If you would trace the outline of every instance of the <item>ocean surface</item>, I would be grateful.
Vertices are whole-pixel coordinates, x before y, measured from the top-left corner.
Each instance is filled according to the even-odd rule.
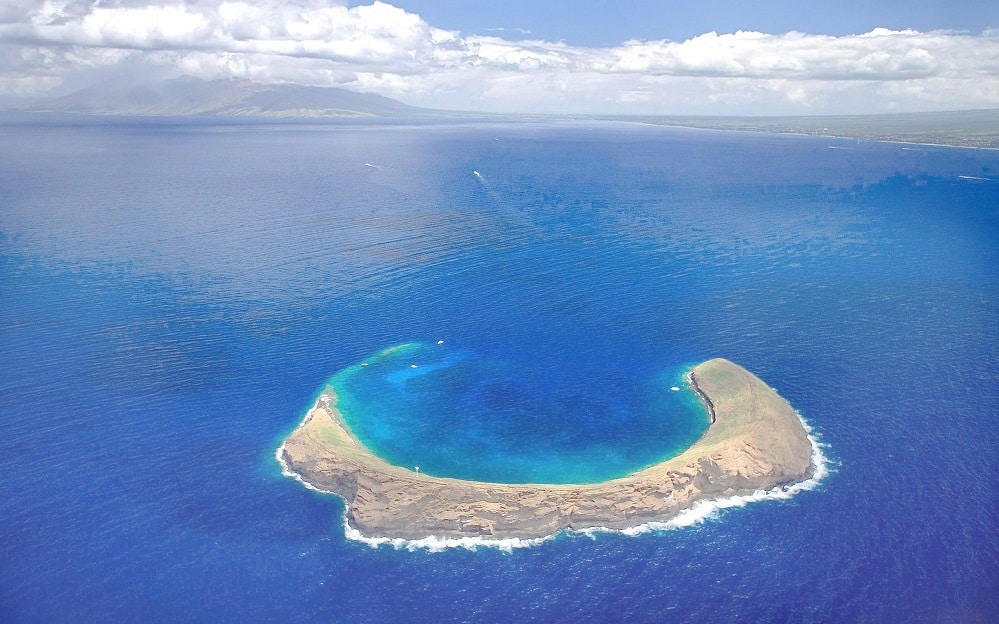
[[[84,118],[3,117],[0,131],[0,622],[999,622],[999,154],[995,152],[814,137],[699,131],[610,122],[265,123]],[[718,356],[736,361],[777,389],[810,424],[828,460],[829,475],[793,497],[732,506],[689,526],[637,534],[572,534],[514,550],[372,546],[345,537],[342,503],[282,475],[274,452],[334,374],[347,417],[372,447],[399,463],[442,474],[505,481],[582,482],[623,474],[676,452],[703,431],[703,410],[682,386],[682,372],[695,363]]]

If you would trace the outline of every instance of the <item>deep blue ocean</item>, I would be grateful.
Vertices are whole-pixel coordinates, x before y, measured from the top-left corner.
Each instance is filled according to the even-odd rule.
[[[0,136],[0,622],[999,622],[999,152],[810,137],[689,130],[610,122],[261,123],[167,120],[2,118]],[[499,480],[593,481],[651,463],[699,435],[699,405],[675,386],[686,367],[717,355],[738,362],[778,389],[815,429],[832,470],[816,488],[790,498],[727,509],[695,526],[640,535],[566,535],[530,548],[427,551],[370,546],[344,538],[342,502],[282,476],[274,452],[330,378],[393,346],[411,343],[422,351],[385,368],[377,380],[344,385],[356,424],[380,452],[439,472]]]

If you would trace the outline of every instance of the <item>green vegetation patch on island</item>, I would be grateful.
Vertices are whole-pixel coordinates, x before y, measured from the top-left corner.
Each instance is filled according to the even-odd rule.
[[[711,425],[697,442],[677,456],[624,477],[599,483],[580,485],[504,484],[435,477],[390,464],[372,453],[348,429],[336,407],[337,399],[334,388],[324,390],[305,418],[279,448],[279,457],[287,469],[312,487],[341,496],[347,502],[347,523],[365,536],[411,539],[431,537],[539,538],[568,529],[624,529],[652,522],[666,522],[699,502],[747,494],[807,480],[813,473],[811,442],[797,413],[773,389],[744,369],[724,359],[712,359],[693,368],[688,380],[711,414]]]

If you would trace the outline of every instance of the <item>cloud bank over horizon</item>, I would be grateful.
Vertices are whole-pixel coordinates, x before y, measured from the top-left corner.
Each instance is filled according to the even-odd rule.
[[[339,87],[382,94],[419,106],[500,112],[677,114],[822,114],[986,108],[999,107],[999,32],[966,33],[883,29],[847,36],[798,33],[710,32],[682,41],[625,41],[612,47],[589,47],[525,38],[528,34],[503,31],[481,36],[436,28],[418,15],[380,1],[355,7],[319,0],[223,0],[154,1],[8,0],[0,9],[0,93],[22,95],[57,92],[109,80],[120,83],[186,75],[207,79],[231,77],[269,83],[282,82]]]

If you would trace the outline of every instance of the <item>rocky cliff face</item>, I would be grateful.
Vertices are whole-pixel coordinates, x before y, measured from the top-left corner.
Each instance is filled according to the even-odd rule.
[[[691,372],[691,383],[715,417],[705,436],[681,455],[623,478],[597,484],[579,485],[511,485],[437,478],[393,466],[370,453],[347,431],[335,407],[335,395],[328,390],[283,445],[283,458],[289,469],[317,488],[340,495],[347,503],[348,523],[365,535],[408,538],[473,536],[530,538],[550,535],[561,530],[600,527],[621,529],[654,521],[665,522],[699,501],[750,493],[806,480],[812,475],[811,445],[800,419],[788,403],[754,375],[727,360],[716,359],[701,364]]]

